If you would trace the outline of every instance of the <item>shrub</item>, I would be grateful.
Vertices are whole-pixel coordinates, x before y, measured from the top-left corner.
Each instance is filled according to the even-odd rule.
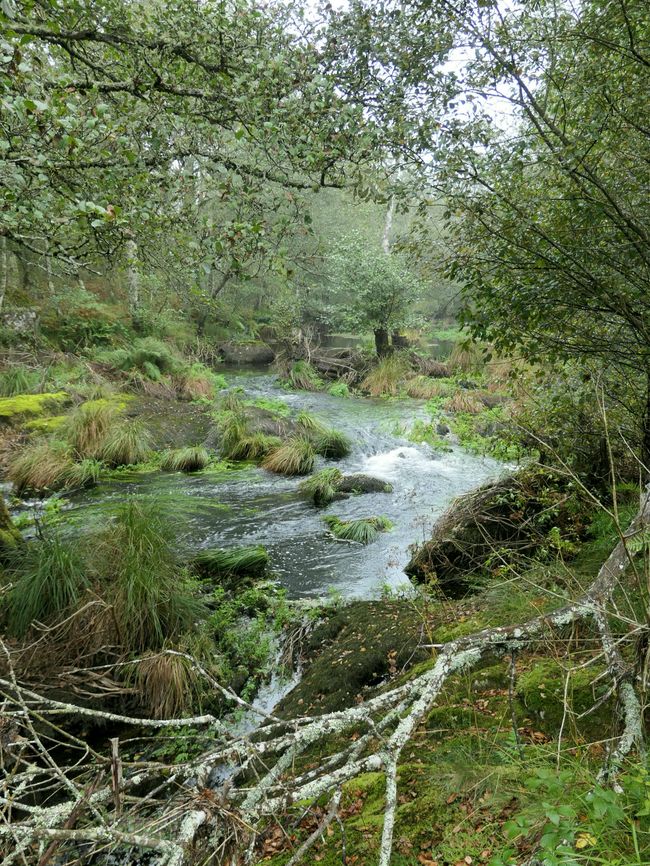
[[[0,372],[0,396],[9,397],[21,394],[38,392],[40,389],[40,380],[38,374],[21,366],[13,366],[6,370]]]
[[[112,468],[146,462],[150,454],[151,442],[151,436],[139,421],[121,422],[109,430],[99,455],[102,461]]]
[[[392,528],[392,524],[386,517],[380,516],[349,521],[342,521],[334,515],[328,515],[324,520],[330,531],[336,538],[355,542],[361,544],[368,544],[375,540],[380,532],[388,531]]]
[[[155,502],[143,502],[132,496],[120,505],[114,522],[99,534],[93,553],[94,566],[99,579],[105,584],[108,598],[113,604],[117,643],[126,651],[139,652],[161,648],[166,640],[172,640],[191,628],[197,620],[205,618],[207,612],[204,604],[195,594],[196,588],[188,576],[179,566],[173,546],[174,533],[162,516]]]
[[[102,353],[97,356],[98,360],[105,362],[125,372],[138,371],[154,381],[158,380],[162,374],[170,374],[179,371],[183,362],[169,345],[152,337],[145,337],[134,340],[132,346]]]
[[[8,601],[8,624],[10,632],[18,636],[23,636],[34,621],[49,624],[56,621],[77,605],[88,584],[83,561],[75,545],[56,536],[43,536],[19,548],[10,569],[13,584]]]
[[[343,476],[340,470],[336,468],[328,468],[319,472],[299,484],[299,490],[312,499],[313,503],[316,507],[325,507],[334,500],[340,482]]]
[[[262,576],[268,567],[269,557],[264,547],[260,546],[226,549],[206,549],[198,552],[193,561],[193,565],[201,577],[216,578],[245,575],[258,577]]]
[[[481,400],[465,391],[460,390],[444,403],[446,411],[457,414],[467,414],[476,415],[484,411],[485,406]]]
[[[161,464],[161,468],[166,471],[179,472],[195,472],[204,469],[210,461],[210,457],[206,449],[197,445],[196,447],[189,447],[167,451],[163,456]]]
[[[384,395],[394,396],[398,394],[403,379],[409,375],[411,368],[407,359],[397,352],[380,360],[378,364],[370,371],[361,383],[361,387],[371,395],[376,397]]]
[[[262,466],[266,469],[279,474],[294,475],[305,475],[312,471],[315,463],[315,450],[309,439],[303,436],[294,436],[269,452],[262,462]]]
[[[97,458],[101,453],[109,432],[116,422],[116,413],[114,407],[107,403],[99,401],[93,401],[81,405],[71,413],[65,425],[64,432],[67,440],[77,456],[81,458]]]
[[[335,430],[327,430],[316,435],[313,439],[313,443],[316,453],[326,458],[335,459],[340,459],[351,453],[351,444],[348,438],[343,434]]]
[[[292,387],[301,390],[316,391],[321,390],[324,384],[315,369],[306,361],[301,360],[294,363],[289,372],[287,382]]]

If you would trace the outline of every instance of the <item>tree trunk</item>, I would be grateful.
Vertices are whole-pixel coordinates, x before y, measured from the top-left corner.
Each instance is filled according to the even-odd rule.
[[[646,399],[642,424],[642,430],[641,457],[643,476],[646,483],[650,481],[650,371],[646,375]]]
[[[130,238],[126,242],[125,247],[127,292],[129,309],[132,317],[138,312],[140,304],[140,284],[138,268],[138,248],[134,239]]]
[[[0,239],[0,311],[2,310],[8,286],[9,278],[9,256],[6,236],[2,236]]]
[[[377,356],[381,358],[388,356],[391,352],[391,348],[389,338],[389,331],[385,328],[376,328],[374,332],[376,352]]]

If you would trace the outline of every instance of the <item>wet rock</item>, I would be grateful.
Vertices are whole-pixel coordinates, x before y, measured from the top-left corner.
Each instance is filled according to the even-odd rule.
[[[440,422],[436,426],[436,431],[437,435],[441,436],[445,436],[449,434],[450,430],[449,426],[445,423]]]
[[[355,475],[344,476],[337,486],[337,492],[345,494],[360,494],[378,492],[392,492],[392,485],[381,479],[363,474],[353,474]]]
[[[240,365],[269,365],[275,360],[275,354],[272,348],[264,342],[259,341],[257,342],[240,343],[230,342],[222,344],[218,349],[219,354],[227,364]]]

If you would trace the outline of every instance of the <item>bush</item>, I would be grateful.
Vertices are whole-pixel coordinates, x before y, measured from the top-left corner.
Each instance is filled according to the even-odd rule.
[[[316,507],[325,507],[334,500],[340,482],[343,476],[340,470],[336,468],[328,468],[319,472],[299,484],[299,490],[307,495],[313,502]]]
[[[94,567],[113,604],[118,644],[126,651],[139,652],[161,648],[166,640],[173,640],[192,627],[196,621],[205,617],[207,613],[204,603],[195,596],[195,586],[178,564],[173,545],[174,533],[162,516],[155,502],[144,503],[136,498],[128,498],[119,508],[114,522],[99,534],[93,553]]]
[[[205,448],[197,446],[167,451],[163,456],[161,467],[164,471],[179,472],[196,472],[205,468],[210,463],[210,456]]]
[[[380,360],[376,367],[370,371],[361,383],[361,387],[371,395],[376,397],[386,395],[393,396],[397,395],[404,378],[410,374],[411,368],[407,358],[397,352]]]
[[[33,622],[51,623],[59,619],[78,604],[83,593],[88,586],[83,560],[79,554],[77,546],[56,536],[44,536],[19,548],[10,569],[10,576],[14,582],[8,598],[8,625],[10,633],[22,637]]]
[[[295,436],[270,451],[262,462],[263,468],[279,474],[294,475],[305,475],[312,471],[315,463],[315,450],[309,439],[303,436]]]
[[[369,544],[377,538],[380,532],[388,531],[392,528],[392,524],[386,517],[380,516],[349,521],[342,521],[334,515],[329,515],[323,519],[330,531],[336,538],[355,542],[361,544]]]
[[[112,468],[146,462],[150,455],[151,443],[151,436],[139,421],[120,422],[109,430],[99,455],[102,461]]]
[[[167,344],[152,337],[137,338],[130,347],[103,353],[97,356],[98,360],[111,365],[124,372],[139,372],[156,382],[163,375],[178,372],[182,369],[182,361],[175,351]]]

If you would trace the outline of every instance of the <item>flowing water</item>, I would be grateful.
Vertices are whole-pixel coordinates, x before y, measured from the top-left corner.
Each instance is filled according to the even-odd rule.
[[[74,498],[68,516],[81,524],[94,514],[101,518],[106,506],[130,492],[151,495],[170,503],[178,532],[189,551],[212,546],[230,547],[260,543],[268,549],[273,570],[291,598],[319,597],[333,591],[345,597],[371,598],[387,586],[395,588],[408,582],[402,570],[409,559],[408,546],[427,537],[436,518],[454,497],[499,474],[502,467],[493,460],[467,454],[459,448],[444,454],[435,453],[429,446],[410,443],[404,433],[417,417],[426,417],[421,403],[411,400],[392,401],[334,397],[323,393],[288,392],[279,388],[269,373],[227,373],[228,383],[245,389],[247,397],[270,397],[281,400],[294,410],[306,409],[330,426],[347,433],[353,444],[351,455],[337,463],[321,460],[318,466],[337,465],[345,473],[367,473],[392,483],[394,492],[361,495],[333,503],[325,510],[316,510],[297,492],[300,479],[282,477],[248,466],[239,470],[195,474],[165,473],[125,476]],[[322,517],[331,513],[346,519],[385,514],[395,526],[367,547],[335,540],[327,534]]]

